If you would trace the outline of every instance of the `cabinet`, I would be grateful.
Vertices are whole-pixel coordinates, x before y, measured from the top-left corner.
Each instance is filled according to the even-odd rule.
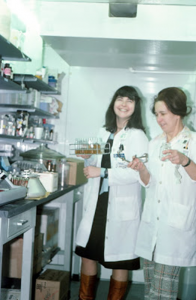
[[[7,242],[17,237],[23,233],[23,253],[22,266],[21,291],[21,299],[31,300],[32,272],[33,255],[34,245],[34,232],[36,216],[36,207],[30,209],[12,216],[11,215],[7,217],[5,216],[0,217],[0,270],[2,269],[3,249],[3,245]],[[0,285],[2,280],[1,276],[2,276],[0,271]],[[0,290],[0,300],[1,298],[1,288]]]
[[[60,250],[53,258],[50,263],[46,265],[46,268],[70,271],[71,275],[79,277],[80,269],[80,261],[79,257],[75,255],[74,251],[75,247],[75,243],[76,233],[80,222],[82,217],[83,197],[83,186],[76,188],[72,191],[63,196],[58,198],[46,205],[50,207],[58,207],[60,212],[59,219],[59,225],[58,246]]]
[[[36,219],[36,207],[39,206],[60,207],[59,223],[58,246],[58,253],[52,258],[51,256],[51,263],[47,264],[46,268],[70,271],[74,269],[78,276],[80,265],[79,259],[74,262],[73,257],[75,234],[79,223],[81,219],[82,211],[83,186],[68,186],[50,194],[48,197],[37,200],[19,200],[9,204],[0,207],[0,281],[1,284],[1,273],[3,254],[3,244],[22,234],[23,234],[23,252],[22,267],[21,290],[21,300],[31,300],[32,284],[33,249],[34,245],[34,238]]]

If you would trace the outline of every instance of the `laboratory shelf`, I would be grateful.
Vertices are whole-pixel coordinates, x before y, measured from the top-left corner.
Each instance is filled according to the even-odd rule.
[[[49,119],[58,119],[59,117],[58,115],[54,115],[44,110],[42,110],[33,106],[29,105],[11,104],[0,104],[0,109],[2,113],[13,113],[19,111],[26,111],[30,113],[32,115],[42,117]]]
[[[23,90],[21,87],[21,86],[10,80],[1,76],[0,77],[0,93],[26,93],[26,90]]]
[[[0,59],[4,60],[13,61],[25,61],[30,62],[31,60],[29,57],[22,52],[16,47],[1,35],[0,36]]]
[[[46,140],[42,139],[28,138],[20,136],[13,136],[4,134],[0,134],[0,141],[3,140],[9,141],[10,143],[21,142],[25,142],[27,144],[31,144],[35,143],[44,144],[42,143],[47,144],[58,144],[58,142],[56,141]],[[3,151],[1,155],[2,157],[3,155]]]
[[[50,86],[46,83],[35,76],[28,74],[14,74],[14,79],[13,77],[14,82],[18,83],[19,84],[23,84],[24,82],[25,87],[29,89],[30,88],[31,88],[35,89],[44,94],[51,94],[58,95],[60,94],[59,91]]]

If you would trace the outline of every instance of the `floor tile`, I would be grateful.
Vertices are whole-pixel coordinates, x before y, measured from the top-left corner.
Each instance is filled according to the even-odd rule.
[[[144,298],[144,284],[138,284],[130,282],[129,283],[126,295],[125,300],[143,300]],[[98,283],[97,291],[95,300],[107,300],[107,298],[109,287],[109,281],[105,280],[100,280]],[[71,281],[71,296],[70,300],[78,300],[78,295],[79,287],[80,283],[77,281]]]

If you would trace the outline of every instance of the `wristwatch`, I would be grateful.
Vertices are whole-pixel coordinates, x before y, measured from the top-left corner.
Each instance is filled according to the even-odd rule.
[[[182,167],[186,167],[190,165],[191,161],[191,160],[188,156],[188,160],[187,164],[183,165],[182,166]]]
[[[104,172],[104,178],[108,178],[108,169],[106,168]]]

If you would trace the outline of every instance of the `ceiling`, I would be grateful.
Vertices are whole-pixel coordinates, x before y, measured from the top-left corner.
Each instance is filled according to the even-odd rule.
[[[154,72],[192,72],[196,70],[196,42],[162,41],[136,40],[110,39],[103,39],[62,37],[47,36],[43,39],[50,45],[52,45],[57,52],[68,64],[72,66],[118,68],[123,68],[130,69],[131,72],[149,72],[147,71]]]
[[[123,68],[128,69],[132,72],[191,72],[196,71],[196,42],[171,41],[147,40],[128,39],[96,38],[66,37],[68,36],[43,36],[44,41],[49,45],[71,66],[95,67],[118,68]],[[177,5],[196,6],[196,0],[84,0],[60,0],[56,1],[52,0],[21,0],[24,4],[33,10],[33,7],[37,9],[42,2],[84,2],[89,3],[126,3],[160,5]]]
[[[21,2],[28,4],[34,3],[45,2],[73,2],[92,3],[127,3],[140,4],[149,5],[147,4],[154,5],[183,5],[190,6],[188,5],[195,6],[196,6],[196,1],[194,0],[21,0]]]

